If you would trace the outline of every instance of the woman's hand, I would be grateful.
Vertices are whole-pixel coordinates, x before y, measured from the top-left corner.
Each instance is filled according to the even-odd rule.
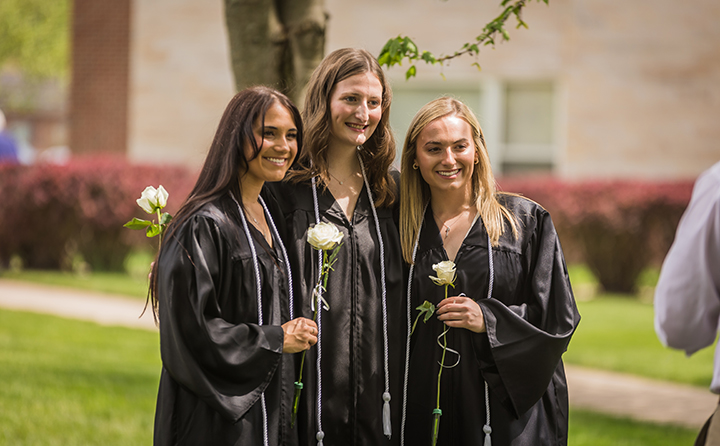
[[[283,353],[297,353],[308,349],[317,342],[317,337],[318,331],[316,323],[308,318],[300,317],[284,323],[282,326],[284,333]]]
[[[436,312],[440,321],[444,322],[447,326],[455,328],[465,328],[476,333],[481,333],[486,332],[486,328],[483,314],[479,306],[473,299],[463,296],[453,296],[442,300],[437,306]]]

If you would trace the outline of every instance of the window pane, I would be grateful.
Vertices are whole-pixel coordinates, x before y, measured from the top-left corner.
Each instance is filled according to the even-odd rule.
[[[551,83],[509,83],[506,88],[506,121],[505,142],[509,144],[553,144],[553,91]]]

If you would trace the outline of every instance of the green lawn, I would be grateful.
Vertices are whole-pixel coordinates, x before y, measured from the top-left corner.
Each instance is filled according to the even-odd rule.
[[[657,270],[649,270],[642,275],[639,281],[644,290],[643,299],[608,294],[598,295],[594,292],[597,283],[591,273],[582,266],[574,265],[569,268],[572,283],[575,290],[582,319],[564,358],[567,363],[627,373],[707,387],[712,377],[713,349],[709,347],[688,358],[682,352],[664,348],[656,337],[653,325],[652,288],[657,280]],[[152,256],[147,253],[140,253],[129,257],[126,263],[127,273],[94,273],[84,277],[58,271],[2,271],[0,277],[121,294],[144,299],[147,293],[147,274]]]
[[[50,316],[0,310],[0,417],[0,445],[132,445],[151,444],[154,408],[160,369],[158,334],[148,331],[100,326],[92,323],[67,320]]]
[[[128,256],[125,261],[125,272],[93,272],[89,274],[77,274],[72,272],[48,270],[0,270],[0,278],[19,280],[50,285],[75,288],[106,293],[125,295],[131,297],[146,299],[148,289],[148,282],[147,278],[153,258],[152,253],[146,252],[137,252]]]
[[[646,271],[638,281],[644,291],[641,299],[630,296],[605,294],[597,295],[589,300],[583,300],[583,293],[595,286],[595,279],[587,269],[581,266],[574,266],[569,269],[572,283],[578,297],[578,305],[582,319],[566,353],[563,358],[566,363],[633,374],[694,385],[707,388],[712,378],[714,347],[707,347],[688,358],[682,351],[665,348],[658,339],[654,330],[654,312],[652,304],[652,289],[657,281],[658,273],[654,270]]]
[[[74,445],[150,445],[152,441],[152,426],[160,366],[157,334],[148,331],[102,326],[91,323],[14,311],[0,310],[0,430],[0,444],[17,446]],[[670,444],[692,444],[695,434],[694,430],[631,421],[588,412],[571,410],[569,440],[570,446],[662,446]]]
[[[569,422],[569,433],[568,446],[656,446],[679,445],[692,445],[697,435],[697,431],[690,429],[669,425],[660,425],[629,420],[581,410],[575,410],[571,408]]]

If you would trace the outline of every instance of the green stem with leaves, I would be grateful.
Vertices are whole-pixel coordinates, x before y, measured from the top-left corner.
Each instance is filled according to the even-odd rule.
[[[502,0],[500,6],[504,8],[501,14],[485,25],[482,31],[475,39],[474,43],[467,42],[458,50],[452,54],[438,57],[428,51],[420,51],[414,41],[406,36],[399,36],[388,40],[378,56],[378,60],[381,66],[385,65],[389,68],[395,65],[400,65],[405,58],[412,64],[406,72],[406,80],[416,75],[415,61],[423,61],[428,64],[438,64],[442,65],[449,60],[468,54],[478,56],[481,46],[495,45],[498,34],[502,37],[502,41],[507,41],[511,38],[504,26],[507,20],[514,15],[517,19],[517,28],[528,28],[527,24],[522,20],[521,12],[530,0]],[[473,65],[480,69],[480,65],[476,61]],[[550,0],[537,0],[547,4]]]
[[[447,340],[446,335],[450,328],[444,325],[444,330],[441,336],[443,339],[443,348],[437,380],[437,386],[436,407],[433,411],[433,427],[432,446],[436,446],[438,438],[440,417],[442,414],[440,407],[440,389],[441,379],[447,348]],[[446,283],[445,288],[445,300],[448,296],[448,286]]]
[[[306,354],[307,350],[302,352],[300,368],[298,376],[298,380],[294,383],[295,389],[294,394],[293,407],[291,417],[291,427],[295,426],[294,425],[299,407],[299,400],[303,386],[302,379]],[[327,251],[323,249],[323,261],[319,279],[314,289],[317,290],[322,280],[322,288],[323,290],[327,289],[328,276],[332,266],[328,261]],[[318,313],[322,304],[321,302],[317,302],[313,315],[313,321],[317,323]],[[314,300],[316,297],[313,293]]]

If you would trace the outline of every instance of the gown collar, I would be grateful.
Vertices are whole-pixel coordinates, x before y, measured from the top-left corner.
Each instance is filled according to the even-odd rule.
[[[418,254],[430,250],[444,250],[444,247],[441,234],[433,216],[433,212],[430,204],[428,204],[425,213],[423,226],[421,228],[418,250]],[[464,246],[477,246],[487,248],[487,233],[481,218],[476,218],[468,233],[462,243],[460,249]]]

